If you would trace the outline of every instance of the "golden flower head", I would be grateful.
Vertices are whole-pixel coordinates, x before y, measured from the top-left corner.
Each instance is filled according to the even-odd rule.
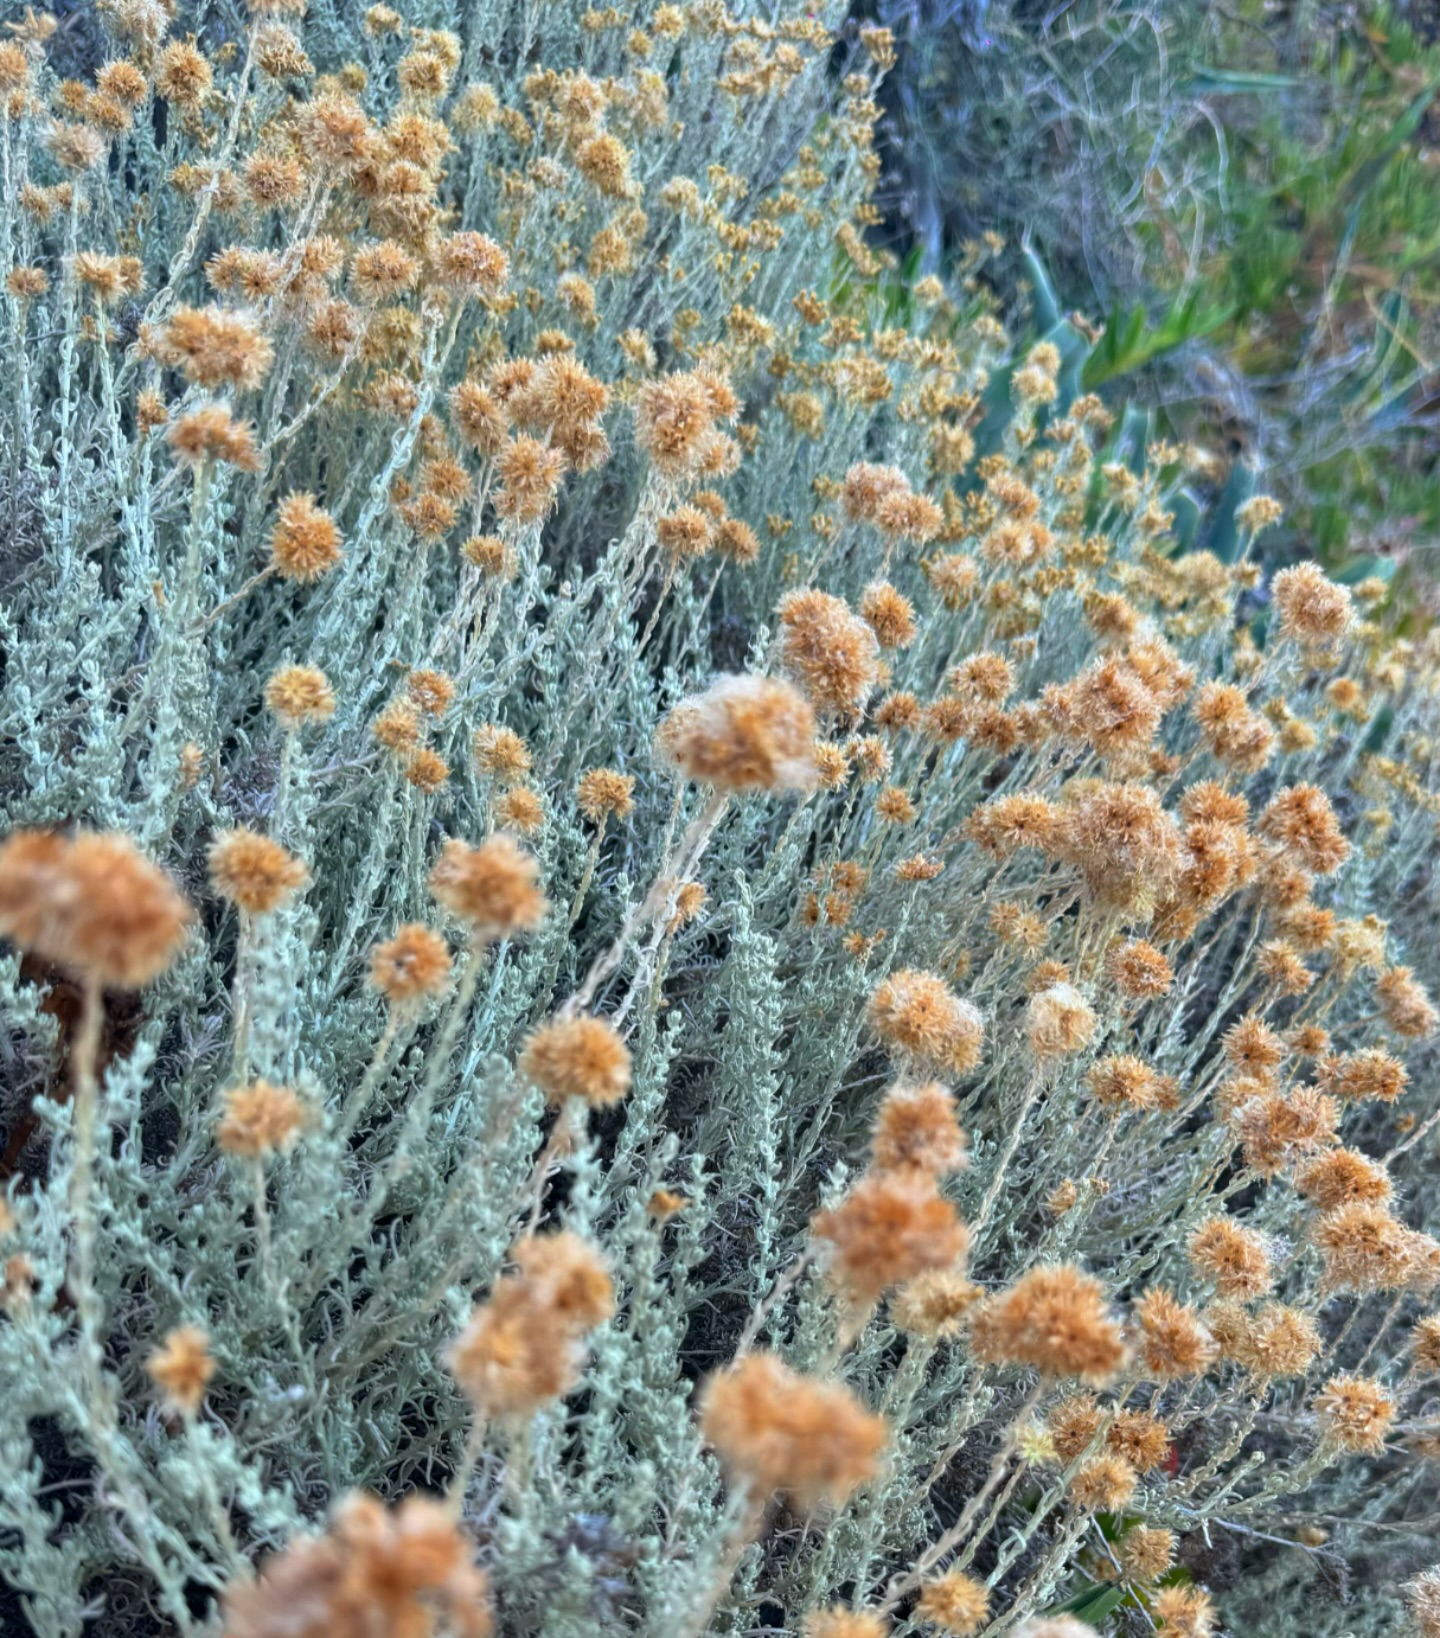
[[[293,893],[306,884],[309,876],[304,864],[273,839],[246,829],[233,829],[219,834],[208,851],[208,863],[211,886],[223,897],[250,914],[268,913],[288,902]]]
[[[956,1337],[968,1322],[977,1304],[984,1295],[983,1289],[956,1268],[928,1270],[908,1281],[890,1296],[890,1318],[898,1329],[905,1333],[930,1339]]]
[[[605,1108],[624,1099],[631,1086],[631,1055],[617,1031],[602,1017],[557,1017],[537,1029],[527,1038],[519,1062],[520,1073],[540,1088],[549,1102],[558,1103],[577,1097],[593,1108]]]
[[[1190,1236],[1187,1249],[1191,1266],[1199,1276],[1212,1282],[1223,1297],[1248,1298],[1264,1295],[1272,1288],[1271,1260],[1267,1246],[1258,1234],[1226,1216],[1212,1216],[1201,1223]]]
[[[965,1075],[978,1065],[984,1043],[984,1020],[974,1005],[954,994],[937,974],[904,968],[883,981],[872,994],[866,1013],[872,1030],[887,1045],[918,1064],[946,1074]]]
[[[872,1166],[879,1172],[915,1169],[936,1176],[958,1171],[968,1164],[967,1138],[957,1122],[954,1099],[944,1087],[934,1082],[916,1084],[901,1082],[887,1092],[877,1113],[871,1140]]]
[[[776,612],[781,626],[781,658],[784,668],[795,678],[817,710],[847,715],[858,713],[879,678],[877,635],[864,620],[853,615],[843,600],[815,590],[793,592],[782,600]]]
[[[370,983],[392,1007],[406,1010],[442,992],[448,981],[452,964],[448,948],[441,936],[420,924],[408,923],[398,928],[394,935],[375,946],[370,957]]]
[[[245,315],[216,308],[178,308],[154,339],[155,356],[162,362],[179,368],[187,379],[210,391],[222,387],[249,389],[258,386],[268,373],[274,357],[273,347]]]
[[[577,787],[577,800],[583,816],[593,824],[600,825],[611,817],[621,820],[629,817],[634,807],[634,778],[606,768],[588,770],[581,778]]]
[[[886,1638],[890,1625],[883,1616],[864,1610],[851,1610],[838,1605],[811,1612],[805,1616],[802,1630],[804,1638]]]
[[[1027,1004],[1025,1027],[1031,1051],[1040,1062],[1055,1061],[1082,1051],[1093,1036],[1097,1023],[1094,1010],[1079,992],[1067,982],[1061,982],[1038,991]]]
[[[1042,1265],[1027,1272],[1014,1286],[981,1304],[972,1326],[972,1345],[977,1358],[988,1363],[1030,1366],[1051,1379],[1077,1378],[1100,1384],[1112,1377],[1124,1362],[1125,1348],[1120,1328],[1108,1312],[1104,1288],[1097,1279],[1070,1265]]]
[[[1132,1580],[1149,1582],[1157,1580],[1169,1570],[1174,1559],[1175,1537],[1170,1530],[1134,1524],[1121,1538],[1118,1547],[1118,1556],[1125,1574]]]
[[[1135,1308],[1135,1317],[1140,1328],[1139,1350],[1146,1372],[1154,1381],[1163,1382],[1197,1374],[1205,1369],[1216,1357],[1216,1346],[1195,1309],[1179,1302],[1167,1289],[1156,1287],[1147,1291]]]
[[[208,460],[217,460],[248,472],[258,471],[260,463],[254,440],[253,428],[247,423],[237,422],[225,404],[213,403],[200,406],[173,421],[166,436],[177,456],[184,463],[197,466]]]
[[[544,803],[538,792],[527,786],[516,786],[501,794],[494,806],[494,819],[497,827],[525,836],[534,835],[543,828],[545,817]]]
[[[1344,1451],[1374,1454],[1383,1449],[1385,1437],[1396,1414],[1396,1403],[1381,1384],[1371,1379],[1355,1376],[1338,1376],[1329,1380],[1313,1403],[1323,1437]]]
[[[968,1232],[951,1203],[938,1194],[933,1176],[915,1168],[897,1172],[883,1172],[863,1178],[837,1207],[818,1213],[811,1224],[814,1237],[829,1243],[831,1278],[861,1305],[872,1303],[886,1290],[933,1269],[955,1269],[968,1247]]]
[[[1271,582],[1271,593],[1279,614],[1282,633],[1309,649],[1328,649],[1345,635],[1355,620],[1349,591],[1333,582],[1313,563],[1301,563],[1280,571]]]
[[[661,755],[690,779],[730,792],[806,790],[816,781],[813,750],[815,727],[813,712],[803,698],[782,681],[756,676],[722,677],[704,693],[682,701],[662,722],[655,742]]]
[[[310,723],[326,721],[335,711],[335,698],[327,677],[319,668],[306,665],[286,665],[276,669],[266,682],[264,696],[267,707],[288,730]]]
[[[479,1415],[523,1418],[574,1389],[584,1364],[584,1337],[613,1313],[613,1290],[606,1265],[594,1248],[573,1232],[526,1237],[514,1249],[517,1270],[503,1276],[450,1349],[448,1366]]]
[[[317,506],[313,495],[288,495],[280,503],[280,513],[270,534],[270,566],[286,580],[311,581],[329,573],[341,559],[341,534],[330,514]]]
[[[0,933],[25,950],[101,984],[130,989],[149,983],[170,967],[184,939],[191,909],[167,876],[145,858],[124,834],[82,832],[71,838],[34,830],[14,832],[0,847]]]
[[[418,1635],[433,1632],[437,1618],[458,1638],[488,1638],[493,1628],[486,1575],[473,1563],[474,1546],[446,1506],[423,1496],[411,1495],[390,1511],[375,1497],[353,1492],[334,1506],[328,1531],[322,1536],[301,1535],[262,1563],[259,1574],[239,1577],[225,1593],[222,1628],[229,1638],[271,1638],[282,1630],[337,1630],[356,1621],[384,1623],[386,1631]]]
[[[456,838],[448,839],[428,879],[433,896],[468,926],[474,939],[490,942],[533,930],[541,924],[549,905],[537,884],[538,868],[536,860],[505,835],[499,833],[473,848]]]
[[[472,736],[472,754],[479,770],[500,785],[507,787],[520,783],[531,770],[532,758],[524,740],[511,729],[495,724],[486,724],[477,729]]]
[[[216,1364],[209,1351],[210,1338],[203,1329],[192,1325],[184,1325],[168,1332],[159,1347],[151,1352],[145,1362],[146,1373],[161,1390],[169,1408],[191,1417],[199,1408],[206,1389],[216,1370]]]
[[[989,1618],[989,1594],[984,1584],[956,1569],[923,1584],[914,1612],[916,1619],[941,1631],[962,1638],[971,1638]]]
[[[760,1500],[779,1492],[789,1495],[802,1510],[840,1501],[875,1475],[888,1432],[884,1419],[867,1411],[846,1387],[794,1372],[774,1355],[752,1352],[710,1378],[701,1399],[701,1429],[728,1471]]]
[[[234,1157],[258,1161],[272,1153],[285,1150],[293,1144],[304,1124],[305,1112],[300,1098],[292,1089],[260,1079],[232,1089],[225,1097],[223,1113],[217,1129],[218,1143],[223,1152]]]

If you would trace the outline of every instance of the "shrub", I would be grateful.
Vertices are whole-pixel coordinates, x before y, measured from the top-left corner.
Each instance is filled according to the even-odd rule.
[[[1277,589],[1283,624],[1252,628],[1253,569],[1169,552],[1171,450],[1098,463],[1105,407],[1061,392],[1053,347],[1012,362],[1001,325],[927,280],[906,327],[864,238],[880,34],[834,72],[830,17],[478,7],[454,18],[270,5],[250,17],[113,0],[104,64],[68,82],[46,64],[54,20],[27,14],[3,48],[7,353],[0,887],[8,1142],[0,1358],[0,1563],[34,1633],[220,1628],[238,1638],[293,1632],[878,1631],[911,1615],[949,1631],[1081,1632],[1140,1609],[1174,1633],[1209,1632],[1221,1581],[1186,1547],[1215,1535],[1343,1553],[1383,1525],[1391,1570],[1424,1571],[1435,1342],[1433,947],[1421,934],[1433,849],[1434,665],[1313,568]],[[1017,362],[994,453],[977,462],[971,436],[992,371]]]

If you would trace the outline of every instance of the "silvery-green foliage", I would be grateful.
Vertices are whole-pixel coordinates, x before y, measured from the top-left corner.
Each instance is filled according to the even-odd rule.
[[[1107,990],[1096,961],[1110,934],[1042,862],[991,861],[962,830],[981,801],[1097,772],[1095,761],[896,734],[889,776],[919,807],[913,826],[886,828],[871,785],[731,802],[695,866],[708,898],[693,920],[625,932],[711,800],[654,754],[657,724],[718,670],[773,668],[777,600],[810,581],[851,601],[885,573],[918,605],[919,637],[891,656],[891,687],[936,700],[959,659],[1004,645],[1024,700],[1074,676],[1097,650],[1084,592],[1144,587],[1153,565],[1134,512],[1096,493],[1090,524],[1113,538],[1100,566],[1005,603],[1006,568],[977,560],[981,592],[957,609],[935,593],[914,545],[894,549],[839,514],[834,488],[855,461],[886,460],[927,485],[926,387],[978,398],[1010,346],[976,297],[913,305],[909,338],[892,326],[898,291],[843,228],[864,200],[868,154],[827,52],[801,29],[802,67],[756,93],[717,90],[738,23],[774,54],[769,7],[695,7],[641,59],[573,7],[417,4],[405,22],[459,34],[459,86],[482,79],[516,112],[532,69],[660,78],[669,108],[631,143],[647,216],[630,272],[598,277],[595,325],[572,320],[557,281],[611,209],[570,173],[554,199],[519,184],[545,147],[498,127],[458,139],[439,188],[448,226],[504,238],[518,302],[464,310],[413,294],[412,407],[388,418],[362,400],[369,360],[317,366],[294,311],[263,311],[277,363],[241,408],[265,454],[255,475],[211,463],[199,479],[135,421],[138,389],[163,388],[172,425],[202,397],[80,289],[76,250],[142,257],[142,322],[208,297],[201,262],[235,239],[283,252],[296,218],[206,219],[167,180],[188,138],[146,115],[74,189],[86,207],[42,221],[20,188],[60,182],[41,111],[5,123],[4,253],[51,276],[44,297],[6,300],[0,806],[4,825],[123,829],[185,887],[200,921],[180,960],[134,1004],[114,997],[94,1190],[104,1361],[88,1373],[69,1291],[76,1139],[54,1007],[65,976],[0,960],[6,1122],[36,1121],[5,1186],[17,1220],[0,1343],[0,1569],[39,1638],[75,1638],[105,1605],[120,1624],[135,1586],[157,1630],[202,1631],[223,1589],[357,1488],[394,1498],[463,1483],[463,1524],[492,1578],[503,1631],[571,1638],[601,1630],[747,1632],[839,1601],[874,1602],[962,1512],[1036,1384],[974,1362],[961,1339],[902,1338],[884,1307],[842,1348],[835,1297],[807,1254],[810,1220],[863,1172],[874,1109],[896,1070],[865,1024],[875,984],[905,966],[953,973],[987,1020],[986,1058],[956,1087],[975,1162],[951,1191],[966,1218],[1002,1183],[971,1252],[975,1280],[996,1290],[1041,1260],[1082,1261],[1125,1300],[1159,1281],[1196,1296],[1184,1243],[1221,1200],[1288,1249],[1283,1292],[1343,1336],[1329,1365],[1404,1379],[1404,1334],[1423,1298],[1324,1296],[1295,1191],[1245,1173],[1207,1099],[1226,1074],[1219,1037],[1256,999],[1257,903],[1238,895],[1175,952],[1176,992],[1139,1009]],[[1387,919],[1389,955],[1433,982],[1435,694],[1424,665],[1385,685],[1370,637],[1351,651],[1373,697],[1366,721],[1327,717],[1327,674],[1283,651],[1268,679],[1296,715],[1330,724],[1313,749],[1287,749],[1250,786],[1257,811],[1279,785],[1313,780],[1333,793],[1355,854],[1321,893],[1339,916]],[[609,461],[567,481],[553,518],[503,530],[516,573],[486,579],[450,539],[425,547],[392,504],[443,429],[445,394],[470,368],[529,354],[556,329],[612,393]],[[1178,1476],[1146,1479],[1131,1512],[1186,1536],[1233,1527],[1282,1538],[1312,1514],[1334,1519],[1338,1555],[1385,1540],[1398,1563],[1419,1563],[1433,1519],[1424,1464],[1397,1454],[1324,1473],[1314,1463],[1313,1381],[1254,1397],[1233,1370],[1174,1392],[1162,1412],[1208,1433]],[[756,1542],[695,1423],[696,1382],[731,1359],[748,1327],[800,1369],[835,1374],[891,1420],[886,1469],[832,1518],[777,1512]],[[530,939],[467,955],[458,992],[394,1023],[366,979],[369,950],[404,921],[438,919],[426,882],[443,836],[483,837],[498,797],[469,752],[474,730],[496,722],[524,736],[547,817],[533,845],[552,913]],[[472,1420],[445,1355],[530,1221],[573,1228],[605,1251],[619,1310],[595,1335],[581,1390],[466,1455]],[[661,370],[724,364],[745,403],[745,460],[716,486],[763,541],[759,562],[666,570],[652,548],[666,494],[634,442],[632,330],[649,338]],[[1096,1582],[1101,1525],[1065,1505],[1066,1468],[1037,1455],[998,1496],[956,1562],[991,1585],[994,1633]],[[593,1002],[626,1029],[634,1080],[623,1106],[595,1114],[538,1191],[534,1163],[554,1119],[515,1068],[520,1046],[620,936],[622,957]],[[1046,954],[1076,964],[1101,1020],[1093,1043],[1034,1098],[1022,1016],[1033,959],[995,936],[991,908],[1032,899],[1052,922]],[[1400,1209],[1413,1229],[1437,1223],[1434,1050],[1411,1049],[1410,1144],[1385,1107],[1347,1112],[1346,1141],[1392,1158]],[[214,832],[237,824],[269,832],[307,862],[311,881],[292,903],[243,927],[206,879]],[[375,716],[423,666],[451,674],[457,698],[430,734],[451,776],[425,793],[372,737]],[[259,1171],[216,1147],[224,1093],[250,1075],[293,1086],[308,1111],[298,1142]],[[352,8],[316,0],[302,38],[320,74],[363,63],[365,110],[379,123],[399,104],[396,43],[364,33]],[[280,496],[319,494],[346,540],[341,566],[314,586],[259,582]],[[1085,1070],[1104,1051],[1135,1051],[1181,1082],[1180,1115],[1103,1117],[1085,1095]],[[205,1327],[218,1371],[194,1420],[163,1410],[144,1362],[183,1323]],[[292,661],[322,668],[338,702],[330,720],[287,734],[262,704],[266,678]],[[599,765],[635,776],[635,811],[593,843],[574,785]],[[1170,633],[1201,678],[1244,676],[1226,619]],[[845,929],[809,913],[825,866],[860,864],[869,882]],[[1326,1027],[1347,1046],[1380,1041],[1365,983],[1326,994]],[[237,7],[177,19],[217,58],[253,26]],[[257,82],[243,140],[317,90]],[[1161,739],[1197,779],[1218,774],[1181,709]],[[716,229],[784,225],[750,269]],[[1036,424],[1025,409],[991,443],[1022,465]],[[1034,480],[1044,516],[1066,532],[1067,497],[1043,471]],[[658,194],[670,178],[693,178],[706,207],[675,211]],[[807,381],[825,417],[817,436],[782,396]],[[818,290],[838,335],[797,322],[792,303]],[[899,879],[896,864],[924,852],[944,865],[934,881]],[[770,342],[745,341],[737,303],[775,327]],[[374,237],[341,209],[304,227]],[[1173,463],[1154,461],[1143,494],[1162,507]],[[1080,1203],[1058,1216],[1045,1201],[1068,1178]],[[887,391],[866,393],[859,364],[885,368]],[[36,48],[36,98],[60,94]],[[1409,770],[1389,779],[1368,758],[1377,747]],[[1411,1400],[1416,1433],[1434,1425],[1433,1401]],[[234,59],[209,117],[223,129]],[[660,1190],[684,1198],[673,1218],[650,1208]],[[943,552],[971,541],[957,510]]]

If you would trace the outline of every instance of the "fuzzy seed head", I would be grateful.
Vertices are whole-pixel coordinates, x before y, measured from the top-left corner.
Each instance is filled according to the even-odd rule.
[[[296,580],[305,585],[328,574],[341,560],[341,534],[330,514],[317,506],[313,495],[288,495],[280,503],[280,513],[270,534],[270,565],[283,580]]]
[[[301,1131],[305,1118],[304,1105],[292,1089],[258,1078],[251,1083],[234,1088],[226,1095],[222,1117],[217,1128],[217,1140],[222,1151],[235,1158],[256,1161],[291,1147]]]
[[[950,1203],[938,1194],[933,1176],[914,1169],[899,1172],[879,1173],[862,1179],[838,1207],[818,1213],[811,1225],[815,1238],[829,1243],[831,1280],[862,1306],[875,1302],[884,1291],[934,1269],[955,1269],[968,1248],[968,1232]]]
[[[568,1098],[579,1098],[592,1108],[606,1108],[625,1098],[631,1086],[631,1056],[622,1039],[605,1019],[594,1017],[560,1017],[540,1027],[527,1038],[519,1062],[520,1073],[540,1088],[549,1103],[559,1104]]]
[[[1026,1008],[1025,1025],[1030,1049],[1039,1063],[1054,1062],[1082,1051],[1094,1035],[1097,1021],[1093,1008],[1071,984],[1061,981],[1034,994]]]
[[[971,1638],[989,1618],[989,1594],[984,1584],[957,1570],[925,1583],[915,1606],[915,1615],[917,1619],[957,1638]]]
[[[577,801],[581,812],[589,822],[598,826],[613,818],[624,821],[634,810],[634,778],[610,769],[600,768],[587,771],[580,779],[577,789]]]
[[[285,728],[292,730],[311,723],[323,722],[333,715],[336,705],[334,693],[326,676],[319,668],[305,665],[289,665],[278,668],[266,682],[264,694],[266,705]]]
[[[401,926],[392,937],[374,946],[370,960],[370,982],[392,1008],[400,1010],[410,1009],[443,992],[449,980],[452,962],[445,940],[421,924],[409,923]]]
[[[1099,1385],[1110,1379],[1123,1365],[1126,1351],[1120,1329],[1109,1313],[1104,1288],[1098,1280],[1070,1264],[1035,1266],[1010,1288],[985,1302],[978,1310],[972,1326],[972,1345],[977,1358],[987,1363],[1028,1366],[1055,1380],[1073,1377]]]
[[[217,1369],[209,1350],[210,1339],[207,1332],[196,1326],[184,1325],[167,1333],[159,1347],[150,1353],[145,1362],[146,1373],[161,1391],[169,1408],[186,1416],[192,1416],[198,1411],[208,1384]]]
[[[839,1504],[876,1474],[888,1431],[884,1419],[867,1411],[846,1387],[796,1373],[771,1354],[753,1352],[710,1378],[701,1399],[701,1428],[734,1480],[745,1483],[757,1498],[784,1492],[803,1511],[828,1503]]]
[[[871,1028],[883,1043],[919,1067],[927,1067],[939,1073],[959,1076],[967,1074],[979,1064],[985,1036],[983,1017],[972,1004],[955,995],[937,974],[905,968],[893,974],[873,991],[866,1013]]]
[[[1373,1454],[1383,1450],[1385,1437],[1396,1414],[1395,1402],[1381,1384],[1371,1379],[1355,1376],[1336,1376],[1328,1381],[1313,1405],[1323,1436],[1344,1451]]]
[[[757,676],[723,677],[704,693],[681,702],[662,722],[655,741],[661,755],[690,779],[730,792],[808,790],[815,782],[814,752],[815,724],[813,712],[802,696],[784,682]]]
[[[456,838],[448,838],[428,881],[434,897],[469,927],[472,937],[484,944],[536,929],[542,921],[549,906],[537,884],[538,866],[534,858],[504,834],[493,836],[474,848]]]
[[[222,832],[211,845],[207,856],[211,886],[219,895],[250,914],[266,914],[287,903],[293,894],[309,880],[304,864],[271,838],[244,828]]]
[[[888,1090],[878,1110],[871,1140],[872,1167],[878,1172],[917,1170],[938,1177],[963,1169],[969,1163],[966,1137],[957,1121],[953,1096],[937,1082],[901,1083]]]
[[[124,834],[81,832],[71,839],[34,830],[14,832],[0,847],[0,934],[26,951],[103,985],[132,990],[149,983],[170,967],[183,942],[191,919],[190,907],[165,875]]]
[[[776,611],[782,628],[781,657],[785,669],[795,678],[818,711],[843,715],[858,713],[879,677],[877,636],[867,623],[853,615],[842,600],[814,590],[790,593]]]

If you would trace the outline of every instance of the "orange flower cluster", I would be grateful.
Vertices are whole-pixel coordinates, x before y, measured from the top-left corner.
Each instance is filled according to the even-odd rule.
[[[489,1638],[493,1625],[488,1579],[474,1563],[474,1548],[444,1505],[415,1495],[391,1511],[371,1495],[353,1494],[337,1505],[325,1535],[298,1539],[263,1565],[258,1579],[238,1582],[227,1593],[223,1613],[225,1638],[329,1638],[383,1631],[413,1638],[430,1638],[441,1622],[455,1638]]]
[[[802,1510],[841,1501],[875,1476],[888,1433],[884,1420],[865,1409],[846,1388],[793,1372],[772,1354],[750,1354],[711,1378],[705,1389],[701,1409],[702,1430],[728,1471],[760,1501],[783,1492]]]
[[[614,1304],[612,1283],[602,1259],[588,1243],[571,1232],[525,1237],[512,1251],[517,1270],[501,1276],[490,1296],[451,1347],[448,1364],[479,1417],[525,1417],[574,1390],[584,1365],[584,1337],[612,1315]]]

